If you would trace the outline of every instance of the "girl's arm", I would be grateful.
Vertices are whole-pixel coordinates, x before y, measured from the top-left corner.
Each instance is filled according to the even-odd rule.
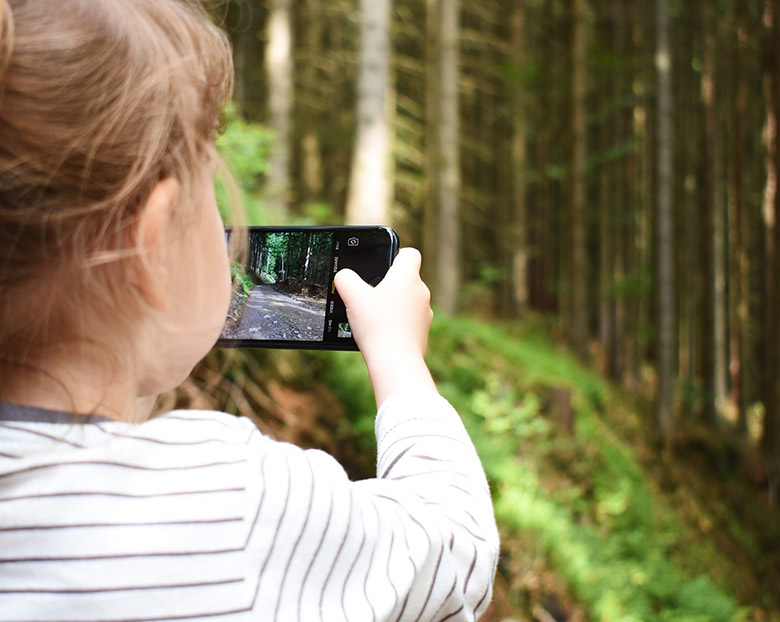
[[[353,333],[366,362],[379,408],[376,426],[378,448],[377,479],[356,483],[357,497],[378,508],[379,523],[392,534],[389,559],[396,557],[397,565],[388,561],[388,575],[404,588],[398,590],[401,601],[393,611],[402,618],[474,620],[489,604],[499,545],[490,492],[479,457],[456,411],[438,393],[424,359],[432,316],[429,291],[420,278],[421,255],[415,249],[402,249],[384,280],[375,289],[364,283],[356,274],[345,270],[338,274],[336,284],[345,302]]]
[[[429,331],[433,315],[430,306],[430,292],[420,277],[421,255],[416,249],[407,248],[400,251],[383,281],[375,288],[367,284],[353,271],[346,269],[339,272],[335,279],[336,287],[346,306],[352,332],[367,365],[378,407],[395,392],[412,390],[436,393],[436,388],[424,360]]]

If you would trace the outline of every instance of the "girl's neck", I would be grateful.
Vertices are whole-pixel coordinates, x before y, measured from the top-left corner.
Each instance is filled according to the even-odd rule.
[[[78,354],[71,352],[49,352],[34,362],[22,365],[6,364],[2,366],[3,383],[0,387],[0,401],[36,407],[42,409],[80,414],[99,414],[116,420],[137,421],[147,418],[149,409],[140,414],[137,396],[138,387],[131,374],[119,374],[120,365],[113,365],[95,355],[90,355],[81,348],[77,348]]]

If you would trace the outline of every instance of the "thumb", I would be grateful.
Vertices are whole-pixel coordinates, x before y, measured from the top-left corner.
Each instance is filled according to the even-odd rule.
[[[341,270],[335,275],[334,282],[339,295],[342,299],[346,307],[350,307],[352,301],[359,297],[364,290],[371,288],[357,273],[350,269],[345,268]]]

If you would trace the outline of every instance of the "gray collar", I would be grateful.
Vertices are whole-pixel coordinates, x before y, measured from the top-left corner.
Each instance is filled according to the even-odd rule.
[[[80,424],[107,422],[112,421],[111,419],[101,415],[92,415],[48,410],[30,406],[0,402],[0,421],[11,422],[32,422],[65,424],[82,423]]]

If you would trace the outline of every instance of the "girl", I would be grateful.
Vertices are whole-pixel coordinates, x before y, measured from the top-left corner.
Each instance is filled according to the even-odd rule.
[[[454,620],[474,620],[488,607],[499,544],[488,487],[478,457],[456,413],[437,392],[423,359],[431,317],[428,292],[419,277],[420,255],[404,249],[383,282],[373,289],[348,270],[335,277],[368,368],[379,408],[376,423],[378,454],[377,479],[353,482],[329,455],[270,440],[245,420],[216,412],[178,411],[146,421],[154,396],[177,385],[215,342],[224,320],[230,293],[228,260],[213,191],[215,165],[214,134],[219,110],[230,95],[232,68],[227,40],[193,4],[167,0],[0,0],[0,620]]]

